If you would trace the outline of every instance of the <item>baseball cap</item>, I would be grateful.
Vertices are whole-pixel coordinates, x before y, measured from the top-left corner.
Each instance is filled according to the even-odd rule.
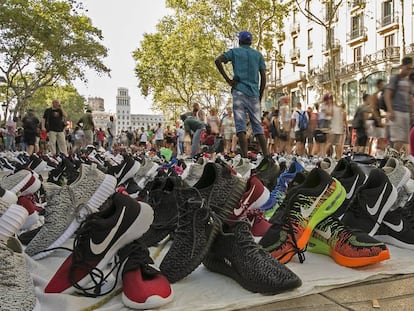
[[[252,41],[252,34],[248,31],[241,31],[240,33],[239,31],[238,37],[240,42],[245,43],[246,43],[250,44]]]

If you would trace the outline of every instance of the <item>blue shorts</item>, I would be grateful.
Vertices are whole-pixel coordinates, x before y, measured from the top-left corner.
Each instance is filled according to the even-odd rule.
[[[261,107],[259,98],[253,97],[248,96],[238,90],[232,89],[233,103],[233,110],[236,132],[236,133],[243,132],[247,132],[246,125],[246,114],[248,114],[253,135],[264,134],[263,128],[261,124]]]

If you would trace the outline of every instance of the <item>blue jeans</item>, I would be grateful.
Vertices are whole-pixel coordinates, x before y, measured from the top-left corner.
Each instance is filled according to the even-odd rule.
[[[179,141],[178,144],[178,152],[180,155],[185,153],[184,145],[184,141]]]
[[[243,132],[247,132],[246,119],[246,114],[248,114],[253,135],[264,134],[263,128],[261,124],[261,111],[260,102],[259,98],[254,97],[250,97],[241,92],[237,90],[233,89],[232,91],[233,101],[233,110],[236,132],[236,133]]]
[[[191,157],[193,157],[199,152],[200,146],[200,136],[201,132],[206,128],[200,128],[195,131],[192,138],[191,153]]]
[[[112,150],[113,144],[113,136],[109,135],[107,139],[108,141],[108,148],[107,148],[109,152],[110,152],[114,151]]]

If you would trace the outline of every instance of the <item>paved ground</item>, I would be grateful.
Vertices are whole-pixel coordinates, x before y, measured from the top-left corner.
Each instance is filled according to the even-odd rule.
[[[303,311],[307,310],[324,311],[400,311],[414,311],[414,274],[394,276],[389,278],[361,283],[327,291],[320,294],[315,294],[299,298],[284,301],[247,309],[241,309],[238,311],[245,311],[249,310],[260,311]]]

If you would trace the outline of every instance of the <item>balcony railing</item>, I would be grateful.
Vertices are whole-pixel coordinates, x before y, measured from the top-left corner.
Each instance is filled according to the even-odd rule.
[[[359,28],[352,30],[348,35],[349,40],[355,40],[359,38],[364,36],[366,33],[366,31],[362,28]]]
[[[300,29],[300,24],[297,22],[293,23],[290,26],[290,30],[291,34],[295,34],[299,33]]]
[[[339,40],[337,39],[336,39],[332,42],[331,43],[331,47],[334,52],[338,52],[336,51],[340,50],[341,45]],[[325,45],[322,45],[322,53],[326,55],[327,54],[329,53],[329,49],[327,44],[323,44]]]

